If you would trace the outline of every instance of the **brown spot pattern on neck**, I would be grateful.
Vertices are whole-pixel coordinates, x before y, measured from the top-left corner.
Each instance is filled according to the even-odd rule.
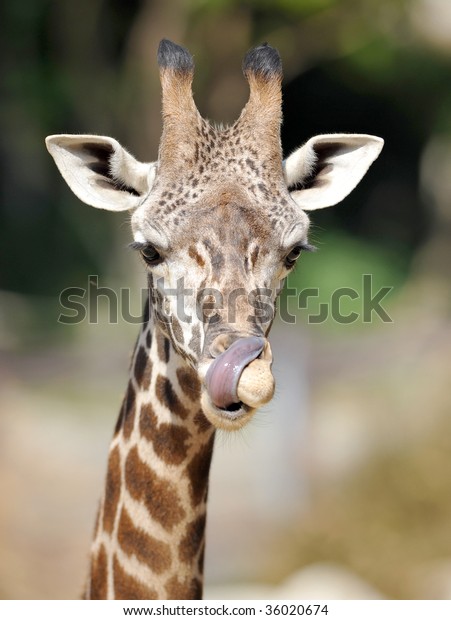
[[[113,566],[113,575],[115,599],[120,600],[158,600],[158,593],[153,589],[149,588],[138,579],[128,574],[122,567],[116,557],[114,557]]]
[[[120,457],[118,446],[116,447],[110,452],[108,463],[108,467],[105,491],[103,511],[103,528],[107,533],[111,534],[113,530],[115,517],[116,513],[120,494],[121,480]]]
[[[118,542],[124,552],[130,556],[134,556],[142,563],[150,567],[156,574],[160,574],[170,568],[171,564],[171,551],[169,545],[147,534],[143,529],[135,526],[126,509],[122,508],[118,529]]]
[[[156,383],[156,395],[161,404],[165,405],[170,411],[181,419],[186,420],[190,412],[185,407],[175,392],[170,380],[166,377],[160,374],[157,378]]]
[[[170,465],[179,465],[186,459],[189,447],[188,443],[191,437],[190,433],[185,427],[171,423],[159,423],[151,404],[149,403],[143,405],[141,409],[139,426],[142,437],[151,443],[156,454],[161,460]]]
[[[143,462],[139,456],[137,447],[135,445],[130,451],[127,457],[125,465],[125,480],[127,488],[132,498],[137,501],[142,502],[147,509],[151,518],[161,525],[164,529],[171,531],[178,524],[182,521],[185,516],[185,511],[182,505],[176,486],[168,480],[159,477],[147,464]]]
[[[91,600],[103,600],[107,598],[107,557],[104,545],[102,545],[96,555],[92,558],[90,580],[90,588],[89,595]]]

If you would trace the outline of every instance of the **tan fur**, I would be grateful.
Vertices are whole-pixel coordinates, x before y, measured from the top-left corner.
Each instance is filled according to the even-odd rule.
[[[245,368],[241,376],[238,386],[237,394],[240,399],[251,407],[256,409],[262,406],[271,400],[274,394],[275,384],[271,370],[272,362],[272,354],[269,342],[267,342],[260,358],[253,361]]]
[[[161,174],[171,174],[192,165],[195,155],[195,137],[197,128],[202,120],[193,99],[191,86],[193,77],[191,72],[181,72],[166,68],[160,71],[160,77],[162,88],[162,105],[163,131],[160,143],[159,156]]]

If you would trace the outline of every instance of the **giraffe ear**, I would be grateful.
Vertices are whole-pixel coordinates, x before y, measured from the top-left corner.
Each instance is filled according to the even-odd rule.
[[[286,182],[288,187],[300,185],[300,189],[291,192],[291,198],[304,210],[311,210],[320,209],[337,204],[349,194],[361,180],[370,166],[380,153],[385,142],[379,137],[363,134],[331,134],[313,137],[289,156],[283,163]]]
[[[156,163],[140,163],[113,138],[91,135],[69,135],[63,134],[46,137],[46,145],[64,179],[77,197],[87,204],[99,208],[114,211],[131,210],[138,206],[143,196],[150,191],[155,177]]]

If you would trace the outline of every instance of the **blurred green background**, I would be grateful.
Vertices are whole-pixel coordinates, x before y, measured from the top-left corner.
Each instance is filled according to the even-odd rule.
[[[314,134],[336,132],[373,133],[386,139],[385,150],[356,190],[338,207],[313,214],[313,241],[321,251],[303,258],[288,284],[294,288],[319,287],[320,297],[297,315],[297,325],[275,325],[273,339],[279,342],[279,374],[284,377],[284,334],[293,345],[298,391],[275,402],[262,417],[262,427],[289,424],[278,410],[288,408],[303,423],[279,436],[280,452],[289,440],[292,457],[266,487],[267,498],[273,497],[271,488],[293,475],[280,511],[262,517],[262,499],[247,507],[249,518],[227,517],[227,505],[244,501],[232,478],[223,479],[237,449],[245,469],[255,467],[253,442],[263,442],[257,452],[264,462],[268,447],[258,420],[242,441],[222,437],[214,466],[207,579],[221,596],[237,596],[233,583],[279,584],[297,574],[297,597],[315,592],[331,597],[451,598],[451,423],[450,419],[451,107],[451,4],[446,0],[82,0],[26,0],[1,4],[0,195],[0,483],[4,499],[0,506],[0,598],[75,598],[81,590],[91,530],[104,471],[108,441],[126,382],[126,368],[137,327],[122,321],[111,325],[103,302],[98,324],[65,325],[58,322],[61,290],[71,286],[87,287],[89,274],[98,274],[100,286],[133,288],[133,314],[139,314],[143,269],[125,248],[129,239],[127,218],[85,207],[69,192],[44,147],[44,137],[53,133],[94,133],[114,136],[142,161],[155,160],[161,128],[156,49],[163,36],[189,47],[196,60],[195,99],[203,116],[229,123],[237,117],[247,97],[247,85],[239,70],[246,49],[265,40],[279,49],[285,66],[283,143],[286,154]],[[352,287],[361,295],[363,274],[372,274],[375,288],[394,287],[382,304],[394,322],[338,324],[332,318],[318,325],[308,319],[337,287]],[[343,305],[344,313],[358,311],[359,300]]]

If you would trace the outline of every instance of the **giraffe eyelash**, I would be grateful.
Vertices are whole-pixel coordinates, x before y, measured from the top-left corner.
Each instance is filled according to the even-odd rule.
[[[318,248],[315,246],[311,244],[307,243],[303,243],[298,245],[301,247],[302,251],[310,252],[314,252],[317,251]]]
[[[133,242],[128,244],[128,248],[132,250],[139,251],[143,250],[148,244],[144,242],[139,242],[135,241]]]
[[[129,248],[134,250],[138,250],[146,264],[150,266],[154,266],[162,262],[163,258],[160,252],[155,246],[150,243],[144,242],[136,242],[136,241],[129,244]]]

